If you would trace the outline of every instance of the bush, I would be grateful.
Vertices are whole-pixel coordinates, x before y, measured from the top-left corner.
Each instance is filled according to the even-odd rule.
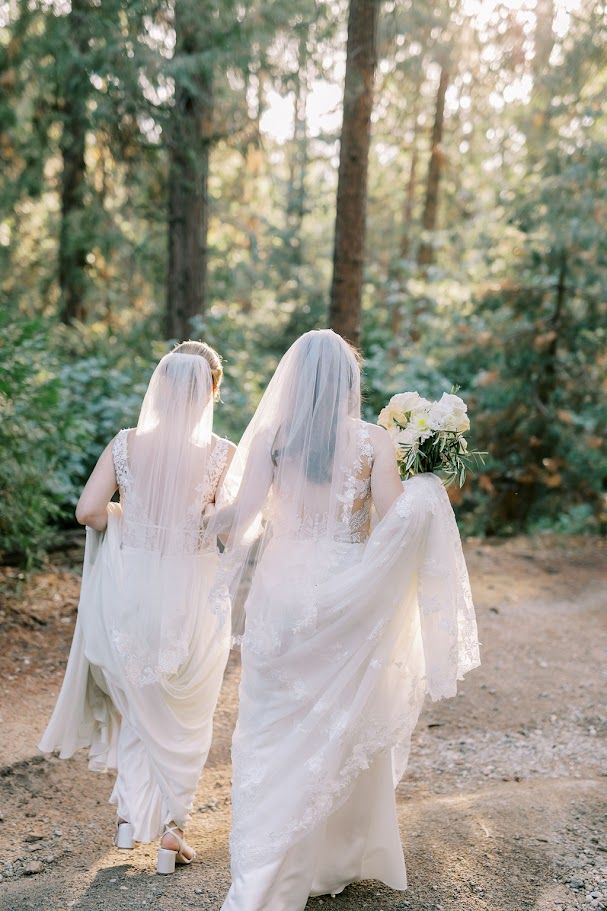
[[[17,318],[10,321],[3,315],[0,320],[2,338],[0,354],[0,556],[30,564],[38,559],[52,543],[58,525],[72,521],[73,511],[82,487],[102,449],[122,425],[131,425],[136,419],[143,390],[153,363],[153,357],[147,359],[135,354],[129,344],[117,343],[103,336],[97,340],[92,332],[87,339],[84,330],[67,330],[43,319]]]
[[[71,413],[66,400],[66,391],[60,377],[60,366],[49,345],[49,329],[41,320],[31,320],[10,324],[3,317],[0,382],[0,502],[0,549],[5,557],[18,555],[30,563],[48,544],[51,533],[49,523],[62,515],[62,503],[69,499],[69,484],[60,465],[67,450],[77,452],[88,428]]]

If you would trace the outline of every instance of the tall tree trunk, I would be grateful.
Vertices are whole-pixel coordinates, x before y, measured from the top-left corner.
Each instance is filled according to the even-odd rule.
[[[413,134],[411,143],[409,168],[402,208],[402,219],[399,249],[399,260],[393,260],[389,273],[390,278],[398,281],[402,272],[400,261],[408,258],[411,245],[411,231],[413,216],[419,156],[418,143],[418,101],[421,88],[421,80],[415,84],[415,100],[412,115]],[[401,335],[403,320],[403,305],[397,296],[390,305],[390,322],[392,337],[388,350],[389,357],[395,362],[400,357],[402,340]]]
[[[255,124],[255,138],[258,145],[261,143],[261,120],[263,115],[265,104],[265,94],[266,72],[264,68],[260,65],[257,72],[257,90],[256,101]]]
[[[329,319],[331,327],[355,345],[360,343],[360,331],[366,219],[367,179],[374,77],[377,60],[376,42],[380,0],[350,0],[343,113],[338,182],[332,283]]]
[[[558,350],[566,308],[567,290],[566,284],[568,260],[566,248],[562,248],[559,252],[553,254],[557,264],[557,279],[554,311],[547,327],[550,337],[549,341],[545,350],[545,364],[537,385],[537,399],[543,409],[548,409],[558,383],[557,367]]]
[[[307,71],[308,49],[308,28],[306,27],[300,35],[298,49],[298,64],[295,82],[294,124],[290,165],[289,184],[287,198],[287,223],[291,235],[292,265],[301,265],[303,258],[303,250],[302,227],[305,214],[305,181],[308,159],[307,113],[308,86]]]
[[[554,21],[555,11],[555,0],[538,0],[535,13],[536,17],[536,26],[534,40],[534,57],[532,67],[533,85],[530,109],[531,115],[527,132],[527,147],[530,165],[532,166],[539,161],[544,152],[551,121],[551,102],[552,94],[548,78],[550,67],[550,59],[555,43]]]
[[[89,90],[89,78],[84,62],[88,47],[89,30],[87,26],[88,0],[73,0],[68,19],[69,36],[71,45],[63,92],[63,124],[60,145],[63,162],[60,187],[61,213],[58,259],[59,282],[61,295],[60,316],[64,323],[85,319],[86,313],[85,298],[86,284],[86,258],[89,251],[89,239],[83,221],[85,210],[84,196],[86,184],[85,147],[87,124],[87,101]]]
[[[417,177],[418,155],[418,148],[415,141],[411,153],[410,167],[406,193],[403,209],[403,222],[401,232],[400,253],[401,259],[407,259],[410,251],[411,231],[415,194],[415,186]]]
[[[212,4],[206,2],[197,4],[184,0],[177,0],[175,7],[176,50],[175,101],[169,124],[168,263],[166,314],[166,336],[182,340],[191,334],[191,319],[204,313],[207,298],[208,226],[209,214],[208,181],[210,143],[213,109],[212,67],[204,55],[211,43],[205,30],[212,16]]]
[[[424,232],[429,233],[436,231],[437,222],[440,180],[441,176],[443,155],[441,147],[443,134],[445,101],[446,93],[449,82],[449,73],[444,65],[441,69],[436,99],[435,115],[432,132],[430,157],[427,180],[425,201],[422,219],[422,228]],[[434,258],[433,242],[425,238],[419,246],[417,261],[419,266],[426,266],[432,263]]]
[[[411,157],[406,191],[403,206],[400,247],[400,259],[406,259],[410,253],[411,227],[414,207],[419,153],[418,148],[418,99],[421,86],[419,82],[416,86],[416,98],[413,113],[413,136],[411,146]]]

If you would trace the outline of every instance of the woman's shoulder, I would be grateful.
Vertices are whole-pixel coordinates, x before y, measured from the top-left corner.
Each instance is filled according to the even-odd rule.
[[[234,443],[227,438],[220,436],[213,431],[212,436],[213,451],[217,448],[224,450],[228,453],[232,454],[236,451],[237,447]]]
[[[378,429],[380,430],[384,429],[375,424],[361,419],[359,422],[360,426],[363,431],[371,436],[375,434]]]
[[[374,454],[376,456],[381,453],[393,455],[394,447],[388,431],[382,426],[365,421],[361,421],[364,432],[373,448]]]
[[[131,437],[135,433],[136,429],[127,427],[119,430],[109,442],[106,448],[113,454],[114,458],[127,458],[128,450],[128,443]]]
[[[390,441],[386,429],[377,424],[361,420],[360,425],[363,432],[373,443],[377,442],[381,446],[386,440]]]
[[[228,439],[212,432],[212,446],[211,455],[212,465],[218,466],[223,470],[231,461],[237,449],[236,445]]]
[[[136,432],[136,427],[126,427],[118,430],[110,442],[110,445],[114,443],[119,440],[123,440],[127,439],[132,434]]]
[[[116,479],[120,487],[126,487],[130,479],[130,473],[128,459],[128,442],[130,434],[134,432],[134,428],[123,428],[116,433],[114,437],[108,445],[107,450],[111,451],[111,456],[114,466]]]

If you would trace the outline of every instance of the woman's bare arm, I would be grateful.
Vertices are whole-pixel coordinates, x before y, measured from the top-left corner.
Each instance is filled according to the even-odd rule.
[[[82,492],[76,508],[76,518],[79,523],[103,532],[107,525],[107,506],[118,486],[116,479],[112,453],[112,441],[104,450],[90,476]]]
[[[228,533],[234,532],[237,536],[246,529],[262,508],[268,494],[273,479],[273,466],[269,451],[269,445],[267,437],[261,437],[252,443],[236,499],[233,503],[218,510],[213,517],[213,526],[222,541]],[[238,529],[233,528],[235,520],[238,524]]]
[[[394,446],[386,430],[380,427],[371,425],[369,429],[370,436],[374,451],[374,459],[371,476],[371,491],[374,504],[380,519],[386,514],[394,502],[403,492],[403,488],[397,465]]]

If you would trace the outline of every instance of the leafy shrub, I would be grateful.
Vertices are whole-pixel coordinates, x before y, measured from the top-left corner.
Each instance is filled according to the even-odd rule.
[[[52,543],[58,523],[72,522],[73,510],[83,485],[102,449],[121,426],[135,422],[144,387],[154,360],[136,355],[128,343],[109,340],[85,338],[84,330],[67,330],[45,320],[19,317],[9,320],[5,315],[0,318],[2,338],[0,350],[0,554],[6,559],[19,559],[27,564],[39,558]]]
[[[0,382],[0,549],[4,555],[19,555],[31,562],[48,543],[51,533],[49,522],[62,516],[62,503],[70,499],[70,482],[60,466],[67,453],[77,452],[88,429],[69,409],[68,395],[60,377],[60,366],[48,343],[49,335],[48,327],[40,320],[31,320],[10,324],[2,317],[2,334]]]

